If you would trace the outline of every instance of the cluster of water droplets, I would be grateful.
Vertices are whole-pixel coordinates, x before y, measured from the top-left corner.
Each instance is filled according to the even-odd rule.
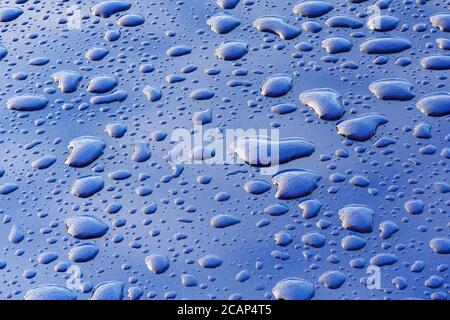
[[[0,4],[0,68],[1,72],[0,107],[0,298],[5,299],[159,299],[203,298],[214,299],[397,299],[408,298],[447,299],[449,284],[450,224],[449,220],[450,98],[450,2],[439,0],[312,0],[290,1],[266,0],[112,1],[6,0]],[[280,139],[254,134],[228,146],[243,163],[182,165],[172,155],[172,131],[184,127],[193,134],[198,127],[222,129],[279,129]],[[193,147],[188,156],[194,160],[212,159],[220,154],[208,144]],[[253,150],[261,147],[280,154],[275,163],[262,161]],[[272,177],[264,173],[266,168],[278,166]]]

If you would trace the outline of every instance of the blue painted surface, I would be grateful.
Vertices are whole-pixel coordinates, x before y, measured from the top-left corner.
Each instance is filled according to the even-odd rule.
[[[0,298],[109,299],[228,299],[312,298],[317,299],[448,299],[450,238],[449,203],[449,55],[450,5],[448,1],[385,1],[363,1],[329,0],[304,12],[298,1],[265,0],[217,1],[210,0],[122,1],[91,9],[98,1],[1,1],[0,76]],[[265,174],[267,168],[248,164],[193,164],[172,167],[167,153],[175,146],[170,142],[175,128],[194,129],[193,116],[205,129],[278,129],[281,139],[301,138],[313,142],[315,151],[306,157],[294,157],[280,165],[277,171],[294,172],[301,168],[321,177],[314,188],[278,175]],[[96,217],[76,224],[77,232],[68,232],[65,221],[84,215]],[[379,273],[379,288],[367,286],[367,279],[374,270]],[[317,89],[326,95],[298,99],[301,93]],[[206,147],[193,153],[196,158],[214,157]],[[215,20],[209,19],[224,12],[233,17]],[[89,144],[68,147],[80,137]],[[88,239],[74,238],[74,234],[90,235]],[[296,150],[287,149],[287,158]]]

